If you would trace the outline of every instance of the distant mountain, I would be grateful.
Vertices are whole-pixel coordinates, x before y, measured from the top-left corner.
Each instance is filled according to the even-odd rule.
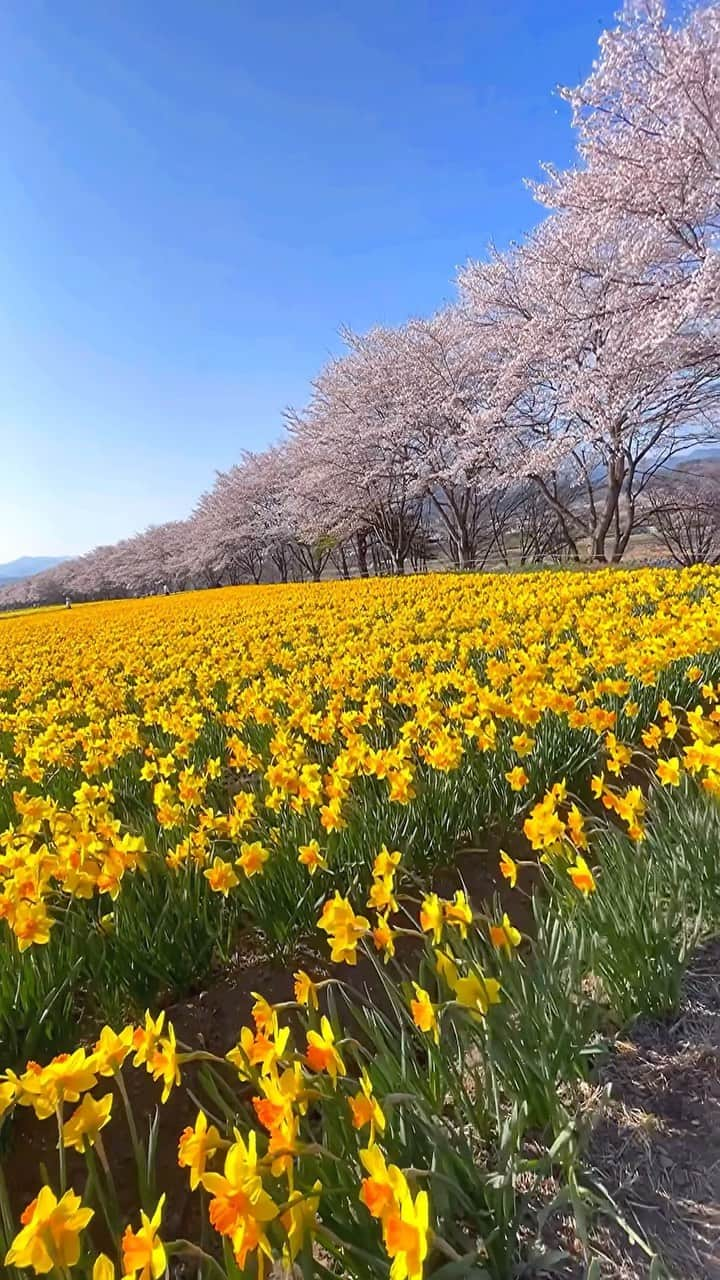
[[[0,585],[6,585],[23,579],[51,568],[61,563],[69,557],[59,556],[25,556],[0,565]]]
[[[694,478],[720,482],[720,453],[710,453],[702,455],[691,455],[685,458],[681,457],[674,461],[672,468],[673,474]]]

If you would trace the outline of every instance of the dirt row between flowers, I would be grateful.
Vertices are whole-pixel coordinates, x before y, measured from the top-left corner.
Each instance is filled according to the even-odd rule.
[[[597,1083],[601,1090],[609,1087],[608,1098],[594,1097],[594,1127],[584,1163],[590,1175],[612,1196],[621,1216],[659,1254],[675,1280],[720,1280],[720,939],[698,949],[685,976],[678,1015],[664,1022],[639,1019],[625,1035],[615,1041],[611,1055],[600,1066]],[[594,1249],[601,1262],[602,1274],[617,1280],[632,1280],[650,1275],[649,1260],[609,1218],[592,1231]]]

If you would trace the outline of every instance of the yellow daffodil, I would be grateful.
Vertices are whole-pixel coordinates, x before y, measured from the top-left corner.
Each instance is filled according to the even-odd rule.
[[[374,1095],[372,1083],[366,1069],[362,1069],[360,1080],[361,1089],[359,1093],[348,1099],[353,1127],[358,1130],[370,1126],[370,1138],[371,1144],[375,1139],[376,1132],[383,1133],[386,1126],[386,1119],[381,1107]]]
[[[518,864],[506,852],[501,850],[499,868],[502,875],[509,883],[511,888],[514,888],[517,882],[518,870]]]
[[[5,1258],[6,1265],[30,1269],[41,1275],[56,1269],[66,1269],[77,1264],[81,1251],[80,1235],[94,1215],[94,1210],[82,1206],[80,1197],[70,1189],[58,1200],[50,1187],[44,1186],[36,1197],[21,1214],[21,1229],[12,1242]]]
[[[308,844],[299,846],[298,853],[298,861],[303,865],[307,867],[310,875],[313,876],[318,869],[327,869],[328,864],[317,840],[312,840]]]
[[[680,767],[681,763],[679,757],[669,757],[671,758],[659,760],[656,767],[656,773],[663,786],[678,786],[680,781]]]
[[[490,939],[494,947],[504,949],[509,952],[520,944],[522,940],[522,934],[511,924],[508,914],[504,913],[500,924],[490,924],[489,929]]]
[[[582,855],[578,853],[574,863],[567,868],[567,873],[576,888],[585,896],[594,891],[596,887],[595,880],[591,870]]]
[[[452,901],[443,904],[445,922],[458,929],[462,938],[467,938],[468,927],[472,922],[473,916],[472,909],[463,890],[457,890]]]
[[[441,941],[443,926],[445,918],[443,904],[436,893],[426,895],[422,902],[420,913],[420,923],[422,930],[433,934],[433,940],[436,945]]]
[[[199,1111],[194,1127],[186,1127],[180,1136],[178,1148],[178,1166],[189,1169],[190,1188],[195,1191],[205,1174],[208,1161],[221,1147],[221,1138],[219,1132],[213,1124],[209,1126],[204,1112]]]
[[[428,1254],[430,1237],[429,1222],[429,1199],[426,1191],[419,1191],[414,1200],[408,1190],[402,1197],[396,1208],[388,1214],[383,1226],[383,1237],[388,1256],[393,1260],[391,1274],[394,1280],[421,1280],[424,1270],[424,1261]]]
[[[121,1243],[123,1266],[126,1280],[131,1277],[135,1280],[157,1280],[164,1274],[167,1264],[167,1256],[165,1248],[158,1234],[160,1226],[165,1199],[162,1194],[152,1216],[148,1217],[144,1212],[140,1213],[141,1225],[139,1230],[135,1231],[128,1225],[125,1230]]]
[[[516,766],[511,770],[505,773],[505,777],[513,791],[518,792],[524,789],[528,782],[528,776],[525,771],[521,766]]]
[[[412,982],[416,997],[409,1003],[414,1023],[423,1032],[432,1034],[436,1044],[439,1044],[439,1025],[437,1019],[435,1007],[432,1002],[429,993],[415,982]]]
[[[320,1031],[309,1030],[307,1034],[307,1048],[306,1057],[311,1070],[318,1072],[327,1072],[334,1081],[340,1073],[344,1075],[346,1070],[343,1060],[335,1046],[335,1037],[329,1019],[323,1015],[320,1025]]]
[[[238,885],[239,879],[233,868],[232,864],[218,857],[214,857],[212,866],[203,871],[203,875],[208,882],[212,890],[227,897],[230,890]]]
[[[306,1006],[312,1006],[316,1011],[319,1007],[318,987],[304,970],[300,970],[294,973],[294,989],[295,997],[299,1004]]]
[[[92,1146],[95,1142],[99,1131],[109,1122],[113,1103],[113,1095],[109,1093],[97,1100],[87,1093],[69,1119],[63,1124],[62,1133],[63,1146],[72,1147],[81,1152],[88,1146]]]

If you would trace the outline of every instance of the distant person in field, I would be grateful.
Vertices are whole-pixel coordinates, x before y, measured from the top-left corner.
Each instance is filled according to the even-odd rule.
[[[167,583],[164,583],[163,586],[162,590],[162,594],[166,596],[170,594],[170,591]]]
[[[69,596],[65,596],[65,608],[70,610],[71,606],[71,601]]]

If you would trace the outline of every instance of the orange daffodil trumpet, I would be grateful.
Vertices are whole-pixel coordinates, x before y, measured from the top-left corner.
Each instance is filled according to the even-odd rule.
[[[141,1225],[138,1231],[127,1225],[121,1243],[123,1265],[125,1280],[130,1277],[134,1280],[158,1280],[165,1272],[167,1265],[167,1255],[165,1247],[158,1234],[160,1226],[165,1199],[162,1194],[151,1217],[141,1211],[140,1216]]]
[[[423,1265],[428,1253],[431,1234],[429,1223],[429,1200],[426,1191],[420,1191],[414,1198],[402,1170],[392,1164],[388,1165],[379,1147],[372,1145],[360,1152],[360,1159],[368,1175],[363,1181],[360,1193],[360,1199],[372,1216],[380,1220],[385,1248],[392,1261],[391,1274],[394,1280],[419,1280],[423,1274]]]
[[[277,1216],[278,1207],[263,1187],[262,1179],[258,1171],[258,1161],[255,1133],[251,1132],[246,1143],[236,1131],[235,1140],[226,1154],[223,1173],[206,1173],[202,1180],[203,1187],[210,1193],[209,1216],[211,1224],[219,1234],[230,1239],[235,1257],[240,1267],[244,1267],[249,1254],[259,1251],[267,1256],[272,1256],[266,1233],[266,1226]]]
[[[595,890],[596,886],[593,874],[584,858],[578,852],[574,864],[567,868],[567,873],[576,889],[577,889],[586,897]]]
[[[345,1065],[335,1045],[335,1037],[329,1020],[324,1014],[321,1019],[319,1032],[311,1030],[307,1033],[307,1060],[311,1070],[318,1072],[327,1072],[334,1082],[339,1074],[345,1074]]]
[[[489,928],[490,941],[497,948],[502,948],[509,952],[520,944],[522,940],[522,934],[511,923],[507,913],[503,913],[502,921],[498,924],[490,923]]]
[[[517,862],[510,857],[506,852],[501,851],[499,868],[501,874],[509,883],[511,888],[514,888],[517,882],[518,868]]]
[[[372,1082],[366,1068],[362,1068],[360,1082],[361,1087],[359,1093],[349,1099],[353,1127],[358,1130],[370,1126],[370,1141],[373,1142],[377,1133],[383,1134],[386,1126],[386,1119],[381,1106],[374,1094]]]

